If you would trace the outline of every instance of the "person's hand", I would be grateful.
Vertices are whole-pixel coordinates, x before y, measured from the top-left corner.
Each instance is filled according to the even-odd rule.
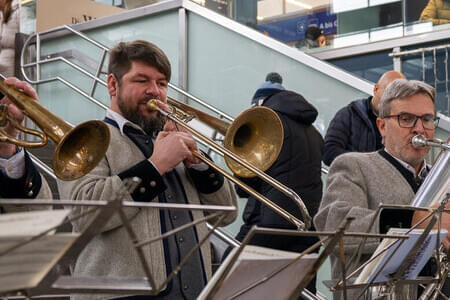
[[[38,96],[36,92],[31,85],[14,77],[5,79],[4,83],[9,86],[15,87],[17,89],[22,90],[26,94],[31,97],[37,100]],[[14,119],[17,123],[21,123],[24,119],[24,115],[22,111],[15,105],[12,102],[7,96],[0,99],[0,103],[7,105],[9,118]],[[17,146],[13,144],[2,142],[0,142],[0,157],[4,158],[9,157],[14,154],[17,150]],[[6,133],[11,136],[17,137],[19,132],[9,121],[2,129]]]
[[[163,110],[167,112],[170,112],[171,111],[169,106],[164,102],[158,99],[153,99],[155,100],[158,107]]]
[[[190,134],[184,132],[166,131],[161,131],[158,135],[155,141],[153,154],[149,159],[159,171],[161,175],[171,170],[182,161],[186,164],[187,167],[194,163],[198,163],[198,159],[194,157],[193,151],[197,151],[196,143]]]
[[[447,213],[443,212],[441,216],[441,229],[445,229],[449,232],[448,233],[446,237],[443,241],[442,243],[443,245],[446,249],[448,252],[450,249],[450,213]],[[417,224],[420,220],[427,216],[429,213],[425,211],[415,211],[413,217],[412,221],[412,225],[413,225]],[[416,227],[422,229],[423,229],[427,226],[428,222],[427,221]],[[447,203],[445,209],[448,210],[450,209],[450,203]],[[431,207],[434,208],[438,208],[440,204],[436,204]],[[433,229],[437,229],[437,224],[434,225]]]
[[[194,140],[191,133],[181,125],[177,125],[174,121],[169,120],[165,123],[164,130],[164,131],[173,132],[183,132]],[[190,168],[192,165],[201,163],[201,160],[194,156],[186,158],[183,162],[187,168]],[[191,151],[195,151],[201,155],[201,154],[198,150],[196,143],[195,142],[192,149],[191,147]]]

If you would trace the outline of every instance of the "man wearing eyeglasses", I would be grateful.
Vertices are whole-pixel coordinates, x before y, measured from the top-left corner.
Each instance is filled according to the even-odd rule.
[[[327,179],[326,189],[318,212],[314,219],[314,224],[319,231],[334,231],[347,217],[355,217],[347,231],[364,232],[369,228],[369,224],[380,204],[392,204],[409,205],[423,180],[430,170],[424,159],[430,147],[415,149],[410,141],[416,135],[422,135],[428,138],[432,138],[438,122],[435,110],[435,93],[434,88],[422,82],[403,79],[397,79],[388,86],[382,96],[379,115],[376,122],[381,135],[384,148],[376,152],[364,153],[347,153],[340,156],[332,163]],[[350,262],[350,269],[347,269],[347,275],[368,259],[379,244],[379,239],[368,239],[363,250],[363,256],[359,262],[354,261]],[[397,214],[388,222],[390,227],[410,227],[412,213],[404,215]],[[359,238],[344,238],[344,246],[347,262],[360,242]],[[331,255],[332,271],[332,279],[337,279],[342,277],[340,262],[336,253]],[[357,289],[348,291],[349,299],[356,299],[362,291]],[[373,233],[383,230],[374,225],[371,229]],[[335,293],[335,299],[340,299],[342,295]]]

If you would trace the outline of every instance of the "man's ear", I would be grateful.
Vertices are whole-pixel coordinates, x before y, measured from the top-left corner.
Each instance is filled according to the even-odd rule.
[[[110,96],[110,97],[117,96],[118,82],[114,74],[112,74],[112,73],[108,75],[107,80],[107,84],[108,92]]]
[[[386,119],[378,118],[377,117],[376,122],[377,126],[381,136],[384,137],[386,134]]]
[[[373,88],[373,96],[376,96],[377,90],[378,92],[379,87],[378,83],[376,83]]]

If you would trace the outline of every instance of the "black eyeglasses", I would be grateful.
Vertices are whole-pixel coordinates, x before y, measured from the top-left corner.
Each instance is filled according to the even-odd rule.
[[[439,118],[432,114],[427,114],[420,116],[414,115],[416,114],[404,113],[400,113],[402,114],[394,115],[390,115],[383,117],[386,118],[391,118],[396,117],[398,121],[399,126],[403,128],[411,128],[415,127],[418,119],[422,120],[423,127],[426,129],[433,129],[438,126],[439,120]]]

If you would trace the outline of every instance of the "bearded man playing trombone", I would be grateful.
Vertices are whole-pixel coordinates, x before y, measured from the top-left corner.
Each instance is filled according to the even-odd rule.
[[[127,194],[123,200],[141,202],[152,202],[194,204],[237,205],[232,185],[218,173],[199,161],[192,152],[197,150],[196,142],[188,132],[177,131],[172,121],[165,123],[159,112],[147,110],[147,102],[151,99],[158,99],[158,106],[165,108],[168,84],[171,75],[170,62],[161,49],[146,41],[137,40],[130,42],[122,42],[110,50],[107,85],[111,103],[105,118],[111,133],[111,141],[105,157],[90,173],[76,181],[68,182],[58,181],[61,198],[76,200],[110,200],[121,191],[124,179],[138,176],[142,181],[132,194]],[[134,251],[125,228],[119,219],[111,220],[100,234],[93,238],[77,259],[74,268],[74,275],[87,276],[140,277],[145,276],[137,255]],[[206,225],[201,223],[142,248],[158,287],[166,277],[181,260],[207,233]],[[196,299],[211,275],[210,245],[206,242],[187,262],[161,293],[151,299]],[[147,240],[204,216],[202,212],[193,211],[125,208],[125,214],[139,239]],[[119,297],[112,295],[72,295],[71,299],[110,299]],[[85,218],[72,223],[75,231],[82,231],[87,222]],[[229,224],[236,218],[236,212],[229,212],[221,225]],[[146,299],[146,296],[130,295],[121,299]],[[78,213],[84,209],[79,207],[74,210]]]
[[[421,135],[428,139],[432,138],[438,122],[435,109],[435,92],[432,87],[422,82],[403,79],[397,79],[387,87],[382,97],[377,125],[383,139],[384,149],[369,153],[349,153],[338,157],[332,164],[327,179],[326,189],[318,212],[314,220],[315,227],[321,231],[333,231],[346,217],[355,217],[347,231],[365,232],[368,228],[371,220],[380,203],[389,204],[410,205],[421,183],[427,175],[430,169],[424,159],[430,147],[415,148],[412,143],[412,138],[417,135]],[[349,274],[369,258],[379,244],[379,239],[368,239],[363,250],[363,255],[358,265],[354,265],[346,272]],[[406,216],[395,215],[389,222],[391,227],[403,227],[411,225],[412,213]],[[342,272],[337,254],[331,254],[332,270],[332,279],[342,279]],[[348,238],[344,240],[345,253],[348,261],[361,239]],[[350,299],[356,299],[362,291],[358,289],[351,289],[346,291]],[[443,214],[443,224],[448,222],[449,214]],[[335,292],[335,299],[342,299],[341,293]],[[376,232],[379,228],[373,228],[372,232]],[[448,236],[446,242],[448,246]]]
[[[47,199],[52,199],[52,194],[50,188],[42,175],[37,170],[26,151],[12,143],[4,142],[0,142],[0,198],[19,198],[32,199],[36,198]],[[11,102],[9,98],[0,93],[0,104],[6,108],[8,116],[16,122],[20,124],[24,118],[24,114]],[[37,95],[33,88],[28,83],[21,81],[16,78],[8,78],[3,82],[7,85],[23,91],[26,94],[37,100]],[[3,132],[12,137],[17,138],[19,132],[8,120],[4,124],[0,125]],[[22,210],[23,207],[7,205],[0,207],[0,212],[12,212],[18,210]]]

